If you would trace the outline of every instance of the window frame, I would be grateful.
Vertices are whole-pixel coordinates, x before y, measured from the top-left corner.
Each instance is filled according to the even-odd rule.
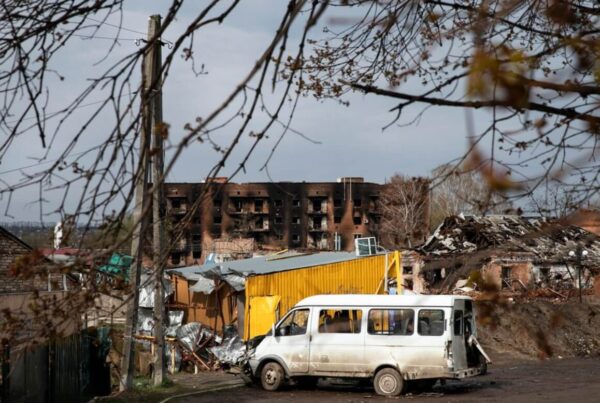
[[[363,308],[349,307],[317,307],[318,311],[316,332],[323,335],[330,334],[334,334],[338,335],[342,334],[355,335],[359,335],[363,333],[363,319],[364,315]],[[358,323],[358,331],[354,331],[344,332],[340,331],[328,332],[323,332],[321,326],[320,321],[323,313],[329,311],[343,311],[354,312],[358,313],[357,316],[360,315],[360,317],[353,320],[354,323]],[[353,323],[348,321],[348,324]]]
[[[417,317],[417,333],[419,336],[434,337],[438,337],[443,336],[446,330],[446,314],[444,309],[440,308],[423,308],[418,310]],[[429,334],[425,334],[421,333],[421,330],[419,325],[421,312],[431,312],[433,311],[438,311],[442,313],[442,325],[443,323],[442,332],[439,334],[431,334],[431,332]],[[429,324],[430,328],[431,331],[431,329],[431,324]]]
[[[275,327],[275,337],[284,337],[304,335],[308,334],[308,329],[310,325],[310,308],[297,308],[299,309],[294,309],[290,311],[279,321]],[[292,317],[290,325],[284,327],[289,327],[294,322],[296,313],[300,311],[308,311],[307,315],[306,324],[304,328],[304,333],[299,333],[291,334],[291,333],[283,335],[278,333],[281,329],[283,324],[290,316]]]
[[[464,312],[463,310],[455,309],[453,312],[453,335],[456,336],[463,336],[464,334],[464,325],[465,317]],[[456,332],[457,328],[456,329],[457,321],[458,319],[460,322],[460,329],[459,333]]]
[[[417,308],[411,307],[374,307],[368,309],[367,316],[367,334],[374,336],[399,336],[408,337],[412,336],[416,334],[414,324],[415,326],[415,315],[417,311]],[[378,332],[371,332],[369,325],[370,318],[373,311],[412,311],[412,320],[413,328],[411,333],[394,333],[386,332],[388,333]],[[384,317],[382,313],[382,319]]]

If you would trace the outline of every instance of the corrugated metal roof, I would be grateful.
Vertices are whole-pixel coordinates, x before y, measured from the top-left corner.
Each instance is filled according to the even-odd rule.
[[[229,272],[238,273],[246,275],[257,275],[266,274],[309,267],[330,264],[362,258],[356,256],[354,252],[325,252],[309,253],[305,254],[296,252],[286,252],[286,253],[225,262],[221,263],[210,263],[202,265],[191,266],[172,269],[169,271],[178,273],[186,277],[193,277],[194,275],[207,273],[216,269],[221,271],[224,274]]]

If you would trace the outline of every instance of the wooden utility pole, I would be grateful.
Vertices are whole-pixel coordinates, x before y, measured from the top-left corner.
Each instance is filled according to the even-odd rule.
[[[153,129],[153,115],[152,89],[154,64],[152,54],[156,46],[150,46],[145,54],[142,69],[142,84],[141,99],[142,111],[140,137],[140,152],[138,170],[135,180],[135,205],[133,215],[134,227],[132,241],[132,253],[133,261],[130,268],[129,279],[132,294],[127,306],[127,313],[125,329],[123,339],[123,354],[121,368],[121,374],[120,391],[132,389],[135,370],[135,343],[134,339],[138,318],[140,281],[142,266],[144,238],[148,228],[148,213],[150,199],[148,193],[151,136]],[[152,16],[149,22],[148,41],[153,41],[158,31],[156,27],[156,20],[160,25],[160,17]]]
[[[153,261],[155,278],[154,323],[155,351],[153,371],[153,382],[155,386],[163,385],[166,371],[164,327],[166,323],[164,299],[165,295],[163,283],[165,264],[163,247],[164,243],[164,226],[162,214],[163,208],[163,171],[164,151],[163,146],[164,124],[162,118],[162,83],[160,74],[162,67],[161,42],[158,37],[152,47],[147,63],[152,65],[151,88],[151,93],[153,120],[152,134],[153,138],[152,169],[153,244]],[[152,15],[150,21],[149,35],[153,32],[157,35],[160,31],[161,15]]]

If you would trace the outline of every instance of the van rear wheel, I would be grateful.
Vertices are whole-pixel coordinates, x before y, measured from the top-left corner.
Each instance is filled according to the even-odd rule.
[[[373,382],[376,393],[383,396],[397,396],[401,394],[404,388],[404,381],[402,377],[398,371],[392,368],[384,368],[377,372]]]
[[[269,362],[262,367],[261,374],[261,385],[265,390],[270,391],[276,391],[283,385],[284,381],[284,372],[282,366],[275,362]]]

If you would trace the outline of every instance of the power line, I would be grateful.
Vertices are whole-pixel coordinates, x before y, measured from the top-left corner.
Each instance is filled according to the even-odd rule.
[[[123,27],[121,24],[121,26],[104,21],[95,19],[90,17],[88,17],[85,19],[95,22],[100,23],[98,24],[109,26],[121,30],[125,31],[142,35],[145,37],[146,33]]]
[[[68,107],[64,108],[60,110],[48,113],[46,115],[44,118],[39,120],[41,122],[45,122],[61,114],[83,108],[99,104],[106,102],[106,99],[102,100],[84,104],[82,104],[72,108]],[[38,119],[38,118],[34,116],[27,117],[7,122],[2,122],[0,119],[0,123],[3,123],[4,125],[8,125],[25,121],[31,120]],[[118,97],[118,99],[129,95],[133,95],[138,92],[131,92],[129,93],[125,93]]]
[[[74,34],[74,33],[69,35],[82,38],[85,40],[98,39],[102,39],[114,41],[139,41],[142,39],[138,38],[129,38],[113,37],[109,37],[92,35]]]
[[[39,162],[29,165],[16,168],[9,169],[4,171],[0,171],[0,175],[8,173],[16,172],[25,169],[36,167],[42,165],[46,165],[61,160],[65,160],[65,162],[69,158],[77,157],[83,155],[92,151],[92,150],[100,148],[103,145],[98,145],[91,147],[84,151],[77,153],[69,154],[62,157],[57,158]],[[123,142],[125,144],[130,145],[132,144],[124,139]]]

